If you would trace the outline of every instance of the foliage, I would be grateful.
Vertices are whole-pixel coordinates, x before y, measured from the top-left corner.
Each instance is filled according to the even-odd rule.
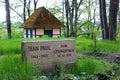
[[[21,22],[15,22],[11,23],[12,28],[19,28],[21,24]]]
[[[1,56],[0,59],[0,80],[32,80],[32,77],[34,73],[34,68],[31,64],[27,63],[28,62],[23,63],[20,56],[18,55],[11,55],[7,56],[8,55],[4,56]]]
[[[89,21],[87,21],[82,24],[80,24],[82,32],[84,32],[91,33],[93,25],[93,23]]]
[[[86,59],[81,59],[77,60],[75,69],[77,70],[75,70],[77,74],[82,76],[89,75],[93,74],[97,72],[101,72],[110,68],[111,65],[108,63],[102,60],[97,60],[93,58],[90,58]]]
[[[17,29],[13,28],[12,31],[12,38],[22,38],[23,33],[23,29]]]
[[[62,6],[57,4],[58,5],[54,4],[53,6],[55,7],[51,8],[53,7],[49,8],[49,10],[50,12],[63,22],[63,18],[62,14],[63,16],[62,11]]]
[[[112,70],[115,72],[113,72],[115,76],[120,77],[120,66],[117,64],[113,64],[112,66]]]
[[[7,30],[3,28],[0,28],[0,40],[3,39],[7,38]]]
[[[12,28],[12,38],[21,38],[23,35],[23,29],[17,28]],[[7,35],[7,31],[6,28],[0,28],[0,40],[3,39],[8,39]]]
[[[4,22],[0,22],[0,28],[6,28],[5,24],[7,23],[3,21]]]

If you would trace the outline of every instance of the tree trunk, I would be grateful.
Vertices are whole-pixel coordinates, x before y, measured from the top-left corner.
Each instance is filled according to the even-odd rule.
[[[89,9],[88,14],[88,21],[92,22],[91,21],[92,19],[91,18],[91,10],[90,12],[91,8],[91,0],[89,0],[88,5]]]
[[[68,16],[68,11],[66,14],[67,21],[66,25],[67,23],[66,27],[67,25],[67,37],[69,37],[69,29],[70,31],[69,27],[69,23]]]
[[[77,0],[73,0],[71,6],[72,6],[69,12],[69,17],[70,15],[69,19],[70,23],[70,37],[74,37],[74,35],[73,25],[74,21],[73,23],[74,13],[74,5],[75,7],[74,2]],[[69,7],[70,9],[70,6]]]
[[[109,13],[109,40],[115,40],[116,39],[116,35],[117,23],[117,14],[119,6],[119,0],[110,0],[110,4]]]
[[[66,33],[67,35],[65,36],[69,37],[69,21],[68,17],[69,19],[68,12],[69,14],[68,9],[68,0],[65,0],[65,5],[66,17],[67,21],[66,26],[67,30]]]
[[[100,12],[100,18],[101,24],[102,36],[103,40],[105,40],[109,39],[109,33],[107,21],[106,10],[106,1],[104,0],[99,0]]]
[[[77,12],[78,13],[77,1],[75,1],[75,13],[74,26],[74,37],[77,38],[77,26],[78,16]]]
[[[30,8],[31,0],[29,0],[27,6],[28,17],[30,17]]]
[[[8,36],[9,40],[12,36],[11,35],[11,27],[10,14],[9,1],[10,0],[5,0],[6,12],[6,20],[7,26]]]
[[[75,10],[74,8],[75,12],[74,10],[75,14],[74,21],[74,37],[77,38],[77,28],[78,22],[77,24],[78,19],[79,15],[78,17],[78,12],[79,8],[83,1],[84,0],[80,0],[79,4],[78,2],[77,4],[77,0],[75,0],[74,4]]]
[[[23,11],[24,23],[26,19],[26,0],[24,0],[24,1],[23,5],[24,3]]]

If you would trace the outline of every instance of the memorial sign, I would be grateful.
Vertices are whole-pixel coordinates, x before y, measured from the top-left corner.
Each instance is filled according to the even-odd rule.
[[[56,64],[57,59],[58,60],[61,60],[63,64],[70,64],[75,63],[76,57],[75,52],[76,54],[75,41],[76,40],[60,40],[56,41],[52,40],[54,41],[34,41],[28,42],[26,41],[22,42],[22,57],[24,61],[26,60],[32,63],[37,65],[37,66],[42,68],[42,70],[47,70],[49,71],[50,69],[54,69]]]

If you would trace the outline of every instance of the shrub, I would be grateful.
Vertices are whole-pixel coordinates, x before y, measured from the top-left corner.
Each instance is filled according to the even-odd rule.
[[[12,35],[11,33],[13,39],[14,38],[19,38],[23,37],[23,29],[18,29],[20,28],[15,29],[17,28],[12,28]]]
[[[3,39],[7,39],[7,29],[1,28],[0,29],[0,40]]]

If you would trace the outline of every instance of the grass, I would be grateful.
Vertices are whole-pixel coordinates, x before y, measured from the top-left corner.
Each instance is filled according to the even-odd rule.
[[[105,40],[107,41],[99,40],[97,42],[97,52],[100,53],[120,53],[120,40],[114,41],[109,41]],[[89,52],[90,53],[94,51],[94,43],[92,39],[84,38],[77,38],[76,41],[76,46],[78,54],[80,52],[87,52],[88,53]]]
[[[22,41],[26,41],[35,40],[33,41],[38,40],[62,40],[67,39],[65,38],[50,38],[46,36],[43,36],[45,37],[34,39],[26,39],[20,38],[16,39],[18,38],[8,39],[4,39],[0,40],[0,55],[9,54],[21,54],[21,43]],[[108,53],[120,53],[120,48],[119,50],[120,46],[120,40],[114,41],[104,41],[100,40],[98,41],[97,42],[97,52]],[[84,38],[76,38],[78,39],[74,39],[76,40],[76,49],[77,53],[85,52],[89,52],[90,53],[94,51],[93,41],[92,39]],[[73,39],[75,38],[66,38],[68,39]]]
[[[0,55],[11,54],[20,54],[21,52],[21,45],[22,39],[9,39],[11,40],[7,39],[3,39],[5,40],[0,40],[0,45],[1,43],[0,48]]]
[[[23,35],[23,30],[19,29],[12,29],[12,35],[13,35],[12,39],[7,39],[7,30],[5,29],[0,28],[0,80],[33,80],[34,76],[35,78],[35,80],[37,79],[42,80],[47,80],[42,78],[39,79],[39,76],[41,76],[41,72],[40,69],[36,71],[34,66],[26,62],[27,63],[23,63],[21,57],[21,42],[24,41],[48,40],[62,40],[71,39],[76,40],[76,52],[81,55],[81,53],[93,53],[94,51],[94,43],[92,39],[82,37],[74,38],[50,38],[47,36],[43,36],[42,38],[30,39],[25,39],[21,38],[22,33]],[[106,62],[103,60],[98,60],[92,57],[93,58],[82,58],[85,56],[82,56],[82,57],[78,59],[75,66],[71,69],[68,68],[64,70],[63,66],[59,65],[59,66],[61,69],[61,73],[63,73],[64,74],[60,77],[70,77],[76,75],[81,76],[79,77],[86,75],[90,75],[96,73],[102,72],[107,70],[111,68],[112,65],[111,64]],[[98,40],[97,43],[97,48],[96,48],[98,53],[112,53],[112,54],[116,53],[120,53],[120,38],[115,41],[108,41]],[[117,70],[114,70],[117,75],[120,75],[120,68],[115,65],[113,66],[116,68],[112,68]],[[51,74],[50,76],[46,76],[48,77],[52,77]],[[59,78],[56,78],[56,80],[58,79]],[[61,79],[59,79],[59,80],[63,80]],[[75,67],[75,71],[74,68],[74,67]]]
[[[102,60],[98,60],[93,58],[89,58],[85,59],[81,59],[77,60],[76,64],[75,68],[76,66],[76,70],[75,70],[78,75],[90,75],[95,73],[102,72],[111,68],[111,64],[108,63]]]
[[[98,41],[97,46],[98,44],[97,48],[99,52],[110,53],[120,53],[120,40],[116,40],[118,41]]]
[[[23,63],[21,59],[21,56],[19,55],[8,55],[10,56],[6,55],[1,57],[0,58],[0,80],[34,80],[32,79],[33,77],[34,71],[34,67],[30,64],[26,62],[27,63]]]
[[[91,39],[81,38],[77,38],[76,41],[76,49],[78,53],[81,52],[89,52],[93,51],[93,41]]]
[[[21,54],[21,42],[24,41],[35,41],[40,40],[38,41],[43,40],[62,40],[66,38],[53,38],[55,39],[51,38],[47,37],[48,36],[43,36],[42,38],[30,39],[19,38],[5,39],[0,40],[0,55],[11,54]],[[71,39],[71,38],[70,37],[70,39]]]
[[[54,38],[50,38],[46,36],[41,37],[43,38],[31,39],[16,38],[8,39],[1,39],[0,42],[0,80],[32,80],[34,73],[33,69],[34,69],[31,64],[27,63],[28,64],[22,63],[21,56],[21,42],[24,41],[28,41],[45,40],[66,40],[66,38]],[[87,75],[93,74],[97,72],[101,72],[110,68],[111,66],[110,64],[102,60],[98,60],[94,58],[82,59],[80,58],[76,63],[75,73],[73,74],[84,75],[84,74]],[[104,41],[101,40],[97,41],[97,51],[101,53],[120,53],[120,40],[114,41]],[[82,53],[83,52],[88,52],[90,53],[94,51],[93,40],[91,39],[80,37],[75,39],[73,38],[67,38],[68,39],[72,39],[76,40],[76,50],[78,54]]]

